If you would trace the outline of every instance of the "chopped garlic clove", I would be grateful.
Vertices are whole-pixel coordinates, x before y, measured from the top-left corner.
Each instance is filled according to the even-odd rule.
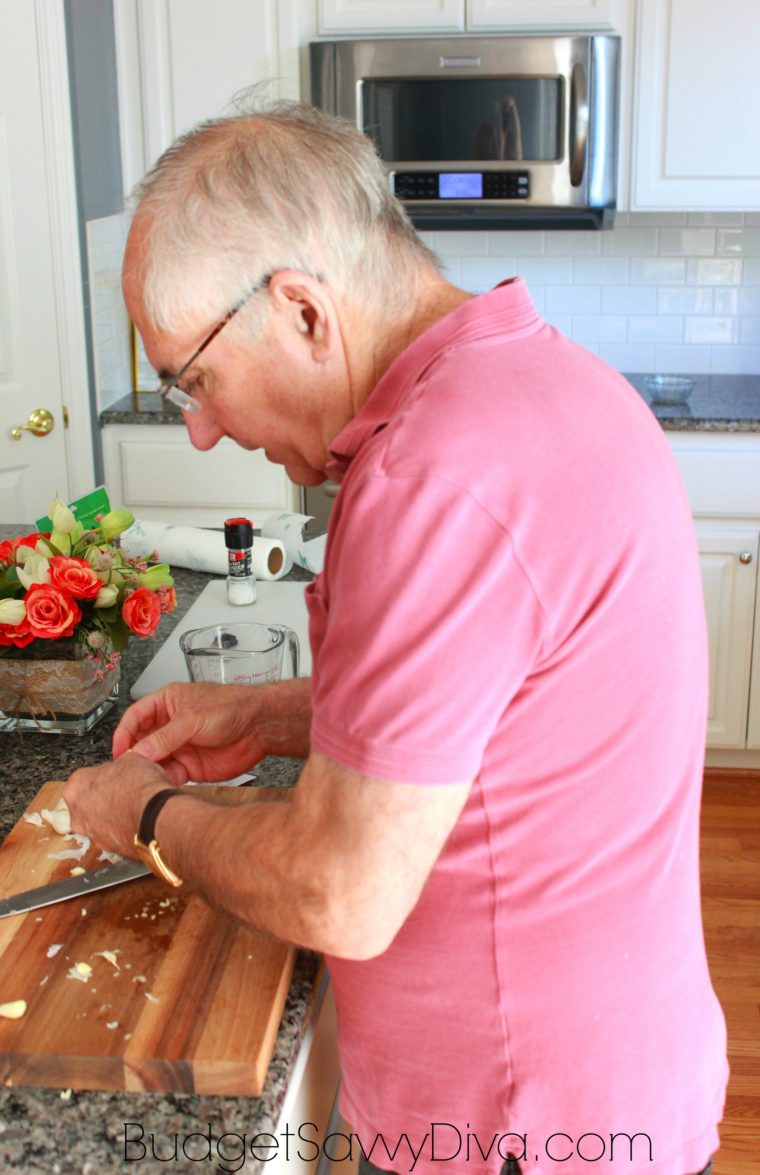
[[[26,1012],[27,1008],[27,1004],[24,999],[17,1000],[0,1004],[0,1017],[13,1020],[21,1018]]]
[[[46,953],[48,958],[54,958],[59,952],[62,948],[62,944],[52,944],[48,949]]]
[[[119,855],[119,854],[103,850],[98,857],[96,861],[105,861],[111,864],[115,864],[121,862],[124,858]]]
[[[93,957],[103,957],[108,962],[118,971],[121,970],[117,959],[118,951],[106,950],[101,951],[95,952]]]
[[[92,969],[90,965],[84,962],[79,962],[70,968],[67,974],[67,977],[87,983],[92,973]]]
[[[30,813],[24,813],[23,818],[26,822],[39,827],[43,827],[44,823],[41,814],[37,811]]]
[[[41,809],[41,816],[55,831],[61,835],[66,835],[71,833],[71,826],[69,809],[64,799],[61,799],[54,809]]]

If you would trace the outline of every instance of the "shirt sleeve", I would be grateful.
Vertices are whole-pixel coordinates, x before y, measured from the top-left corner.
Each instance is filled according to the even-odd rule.
[[[375,472],[354,489],[331,520],[325,570],[307,591],[313,661],[311,745],[345,767],[376,778],[422,784],[463,782],[477,775],[486,746],[502,716],[540,656],[544,626],[543,612],[507,531],[467,491],[436,476],[388,476]]]

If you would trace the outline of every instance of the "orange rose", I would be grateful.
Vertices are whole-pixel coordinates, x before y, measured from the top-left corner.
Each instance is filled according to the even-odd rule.
[[[26,619],[21,625],[17,626],[0,625],[0,646],[11,646],[19,648],[23,648],[35,639],[34,633],[30,631]]]
[[[49,560],[50,578],[50,583],[76,599],[90,600],[96,596],[103,584],[86,560],[74,557],[54,556]]]
[[[33,636],[44,639],[58,639],[71,636],[82,617],[82,613],[75,601],[64,592],[51,584],[32,584],[24,597],[27,624]]]
[[[15,563],[15,553],[18,547],[25,546],[34,549],[38,540],[42,538],[49,538],[49,535],[41,532],[36,532],[29,535],[17,537],[6,541],[0,542],[0,563],[7,565]]]
[[[159,599],[156,593],[147,588],[138,588],[126,598],[122,607],[122,616],[126,624],[135,635],[142,637],[151,636],[157,629],[161,615],[161,608]]]

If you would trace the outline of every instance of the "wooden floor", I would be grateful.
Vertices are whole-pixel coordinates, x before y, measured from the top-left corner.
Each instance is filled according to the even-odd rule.
[[[760,772],[706,771],[702,815],[702,890],[705,933],[712,980],[727,1019],[731,1073],[725,1116],[720,1129],[722,1143],[714,1165],[714,1175],[760,1175]]]

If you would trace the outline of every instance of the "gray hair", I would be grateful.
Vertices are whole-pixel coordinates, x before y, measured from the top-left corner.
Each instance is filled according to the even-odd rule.
[[[210,321],[225,314],[269,274],[287,267],[325,280],[352,304],[386,322],[410,300],[409,282],[427,266],[439,267],[436,256],[417,236],[402,206],[392,195],[384,169],[371,141],[348,122],[295,102],[277,100],[252,113],[206,121],[173,143],[135,190],[133,198],[137,218],[147,217],[148,247],[141,276],[144,310],[155,328],[178,332],[202,316]],[[264,326],[264,309],[246,313],[247,329],[254,334]],[[251,299],[250,308],[267,300]]]

